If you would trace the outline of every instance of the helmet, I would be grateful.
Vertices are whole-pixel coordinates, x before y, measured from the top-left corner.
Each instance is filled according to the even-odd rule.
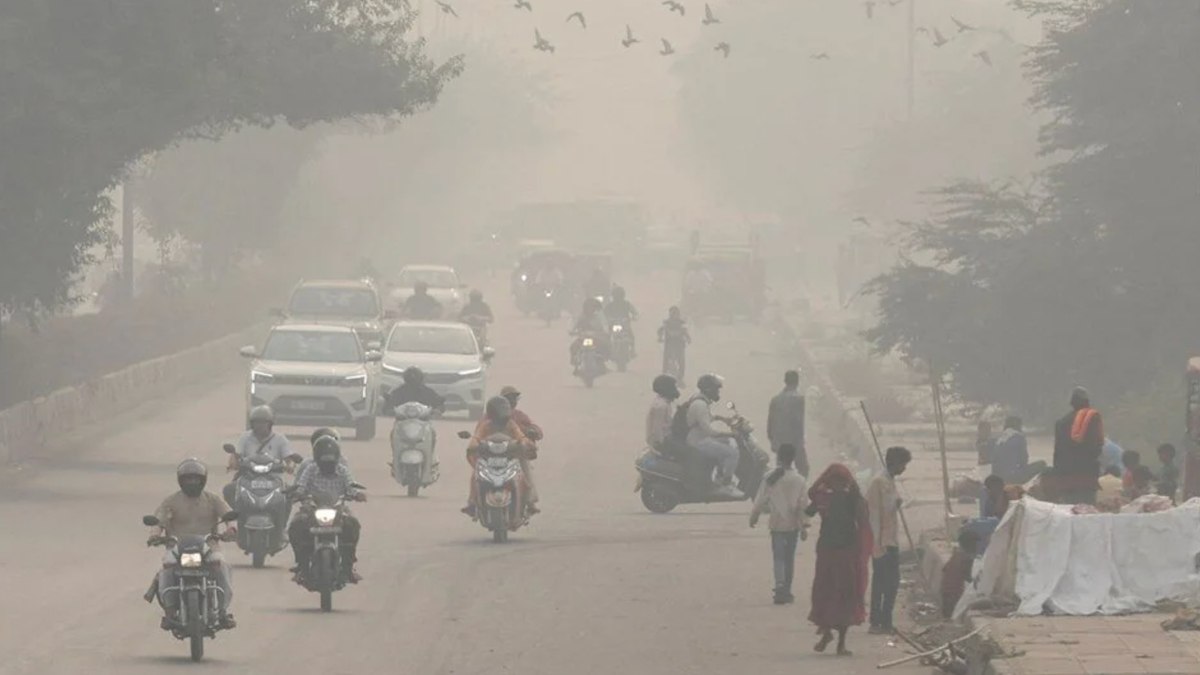
[[[250,412],[247,420],[252,424],[255,422],[266,422],[269,424],[274,424],[274,415],[272,409],[266,405],[255,406]]]
[[[427,292],[429,287],[427,282],[423,281],[419,281],[414,284],[414,291],[417,293],[423,293]]]
[[[515,387],[511,385],[507,385],[502,388],[500,392],[500,396],[507,398],[514,396],[520,396],[521,392]]]
[[[626,294],[624,288],[620,286],[614,285],[612,291],[612,298],[615,300],[624,300]]]
[[[509,400],[501,396],[495,396],[488,400],[486,407],[486,413],[488,418],[494,422],[500,424],[507,424],[512,415],[512,406]]]
[[[404,370],[403,375],[404,383],[407,384],[419,385],[424,383],[425,376],[422,370],[415,366],[410,366]]]
[[[594,297],[589,297],[584,304],[584,312],[594,312],[602,310],[602,303]]]
[[[191,458],[180,463],[177,468],[177,481],[184,494],[190,497],[198,497],[203,491],[207,481],[207,467],[199,459]]]
[[[327,473],[331,471],[340,462],[341,454],[340,443],[335,439],[329,436],[321,436],[314,445],[313,452],[315,462],[321,470]]]
[[[669,316],[673,317],[677,317],[681,315],[681,309],[677,306],[671,306],[669,309]]]
[[[314,431],[310,437],[310,443],[314,448],[318,440],[322,437],[329,437],[340,441],[340,436],[336,430],[329,428],[319,428]]]
[[[656,377],[653,382],[652,389],[655,393],[667,399],[672,400],[679,397],[680,393],[676,379],[669,375],[664,374]]]
[[[483,293],[479,290],[471,290],[469,297],[470,301],[475,302],[481,302],[483,299]]]
[[[719,391],[723,385],[723,381],[721,377],[717,375],[709,373],[701,376],[697,382],[697,388],[707,396],[711,393]]]

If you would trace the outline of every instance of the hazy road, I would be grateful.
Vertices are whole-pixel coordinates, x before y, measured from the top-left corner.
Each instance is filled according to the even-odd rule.
[[[458,512],[466,495],[467,468],[454,432],[467,427],[461,420],[440,421],[442,479],[419,498],[407,499],[388,474],[387,424],[374,442],[344,444],[357,477],[370,488],[370,501],[355,508],[365,528],[359,554],[364,583],[335,594],[335,613],[316,612],[317,598],[289,581],[290,550],[256,571],[232,544],[224,547],[236,568],[234,612],[241,625],[208,644],[205,664],[188,663],[186,646],[158,629],[159,611],[140,600],[161,552],[145,548],[140,518],[175,488],[173,468],[183,456],[198,455],[216,467],[210,489],[224,484],[222,443],[236,437],[243,417],[242,373],[144,409],[125,427],[60,460],[41,464],[0,490],[0,673],[156,673],[188,669],[252,674],[369,673],[667,674],[742,671],[761,675],[812,671],[847,673],[874,671],[874,659],[840,659],[812,654],[813,629],[804,622],[812,565],[812,544],[802,545],[795,607],[772,607],[767,533],[746,528],[747,504],[682,507],[666,517],[647,514],[634,493],[633,460],[642,448],[643,418],[658,360],[652,333],[665,306],[645,302],[638,336],[643,353],[628,373],[605,376],[589,391],[569,375],[566,327],[517,318],[499,291],[490,293],[501,317],[492,334],[499,354],[489,377],[492,391],[509,382],[524,390],[523,405],[548,433],[536,468],[545,511],[506,545],[493,545],[487,532]],[[689,366],[720,371],[727,379],[727,393],[761,429],[767,404],[788,364],[764,329],[713,325],[696,330]]]

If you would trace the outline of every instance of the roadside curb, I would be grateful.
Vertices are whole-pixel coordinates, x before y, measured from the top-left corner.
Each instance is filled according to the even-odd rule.
[[[238,347],[259,341],[264,325],[256,325],[247,329],[179,352],[138,363],[112,373],[0,410],[0,466],[38,457],[56,442],[82,426],[103,420],[165,395],[185,384],[212,378],[229,370],[240,361]]]

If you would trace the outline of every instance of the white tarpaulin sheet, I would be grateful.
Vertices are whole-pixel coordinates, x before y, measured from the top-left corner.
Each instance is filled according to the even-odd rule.
[[[1106,514],[1072,515],[1070,506],[1055,505],[1026,497],[1011,506],[995,532],[981,562],[977,560],[975,576],[954,613],[959,617],[976,600],[988,598],[1018,602],[1017,615],[1040,615],[1046,609],[1053,613],[1074,615],[1113,614],[1150,610],[1158,600],[1200,601],[1200,577],[1196,573],[1196,556],[1200,551],[1200,498],[1168,511],[1146,514]]]

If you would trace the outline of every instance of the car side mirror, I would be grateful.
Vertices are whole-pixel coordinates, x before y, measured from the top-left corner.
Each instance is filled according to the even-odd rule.
[[[237,520],[239,516],[238,512],[232,510],[225,513],[221,518],[221,522],[231,522]]]
[[[269,310],[269,315],[274,317],[281,318],[286,318],[286,314],[282,308],[273,308]]]
[[[736,410],[736,407],[733,401],[729,401],[726,405],[727,409],[732,410]]]
[[[368,350],[365,355],[365,362],[380,362],[382,359],[382,353],[377,350]]]
[[[356,482],[351,482],[350,487],[351,487],[358,490],[367,490],[366,486],[360,483]]]
[[[491,347],[484,347],[482,351],[482,358],[485,362],[489,362],[494,359],[496,354],[495,350]]]
[[[242,357],[249,358],[257,358],[258,356],[257,350],[253,345],[248,345],[240,348],[239,353]]]
[[[234,445],[227,443],[222,446],[224,451],[228,454],[233,454],[237,451]]]
[[[460,439],[467,440],[471,438],[472,434],[468,431],[462,430],[457,433],[457,435]]]
[[[145,526],[151,527],[160,526],[160,520],[156,516],[152,515],[147,515],[143,517],[142,521]]]

